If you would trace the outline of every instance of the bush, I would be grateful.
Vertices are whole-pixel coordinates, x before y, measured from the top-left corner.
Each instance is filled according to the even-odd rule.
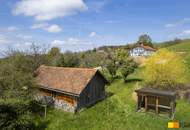
[[[122,77],[124,80],[125,83],[127,81],[127,77],[132,73],[133,73],[138,66],[137,65],[133,60],[134,59],[128,59],[127,62],[122,65],[120,70],[121,72]]]
[[[165,49],[162,49],[157,52],[146,61],[144,74],[145,80],[147,84],[153,87],[164,88],[176,87],[177,85],[185,83],[186,79],[185,74],[187,70],[184,62],[180,56],[173,52],[171,52]]]
[[[35,129],[35,126],[34,119],[31,112],[29,110],[28,105],[19,103],[20,104],[13,104],[1,103],[0,106],[0,128],[4,130],[14,129],[27,130],[25,129],[31,130]]]

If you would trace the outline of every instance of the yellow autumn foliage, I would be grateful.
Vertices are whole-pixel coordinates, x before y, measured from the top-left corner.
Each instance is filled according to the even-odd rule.
[[[167,88],[171,87],[175,87],[180,84],[182,84],[186,82],[186,77],[187,69],[185,63],[185,61],[177,54],[166,49],[162,49],[158,51],[153,55],[146,61],[145,66],[144,77],[147,84],[152,86],[153,87]]]

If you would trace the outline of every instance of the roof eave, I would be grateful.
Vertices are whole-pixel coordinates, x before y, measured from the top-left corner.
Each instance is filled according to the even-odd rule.
[[[51,88],[49,87],[45,87],[41,85],[38,85],[38,87],[44,89],[57,92],[68,95],[72,96],[79,97],[80,94],[73,93],[60,90]]]

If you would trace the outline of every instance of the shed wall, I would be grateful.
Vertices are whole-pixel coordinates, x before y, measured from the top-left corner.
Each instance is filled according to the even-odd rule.
[[[40,89],[40,92],[42,96],[49,96],[53,98],[54,102],[54,107],[57,108],[62,109],[66,111],[73,112],[75,112],[77,105],[77,101],[76,97],[71,96],[56,92],[43,89]]]
[[[105,96],[105,83],[106,85],[105,81],[99,73],[96,73],[94,77],[91,80],[87,86],[80,95],[78,102],[77,108],[79,109],[83,107],[85,107],[91,105],[104,98]]]

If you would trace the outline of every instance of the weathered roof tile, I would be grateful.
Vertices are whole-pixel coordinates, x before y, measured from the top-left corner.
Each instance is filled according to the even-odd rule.
[[[59,67],[55,67],[45,66],[43,65],[39,67],[36,72],[37,72],[37,81],[38,85],[45,87],[62,91],[75,94],[80,94],[82,91],[98,70],[97,69],[81,68],[75,68]]]

